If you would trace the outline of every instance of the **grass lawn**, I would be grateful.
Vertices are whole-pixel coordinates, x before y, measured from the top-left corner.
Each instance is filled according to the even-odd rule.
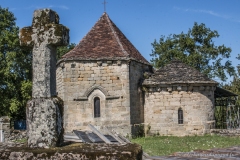
[[[144,152],[148,153],[150,155],[160,156],[161,155],[169,155],[175,152],[187,152],[192,151],[198,149],[222,148],[232,146],[239,146],[240,144],[240,137],[227,137],[215,135],[207,135],[203,136],[186,136],[184,137],[166,136],[144,137],[133,139],[131,141],[138,144],[142,145]]]

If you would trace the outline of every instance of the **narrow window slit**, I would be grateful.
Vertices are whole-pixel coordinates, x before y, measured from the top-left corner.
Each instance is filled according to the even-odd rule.
[[[100,98],[99,97],[95,97],[94,100],[94,118],[100,117]]]
[[[183,111],[180,107],[178,110],[178,124],[183,124]]]

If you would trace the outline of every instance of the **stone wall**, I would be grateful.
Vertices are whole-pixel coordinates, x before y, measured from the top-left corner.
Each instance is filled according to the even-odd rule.
[[[135,61],[131,61],[130,66],[130,77],[129,75],[130,81],[130,110],[131,120],[132,130],[132,134],[137,134],[138,127],[136,126],[139,126],[134,124],[137,124],[144,123],[144,95],[141,89],[142,83],[144,79],[144,73],[146,72],[150,72],[152,68],[151,66],[141,63]]]
[[[141,160],[143,151],[140,145],[136,144],[127,144],[123,145],[115,144],[96,144],[77,143],[69,145],[47,149],[33,149],[25,147],[24,144],[13,144],[15,143],[8,144],[4,143],[0,143],[0,159],[3,160],[7,159],[8,160],[64,160],[84,160],[88,159],[91,160],[112,160],[116,159],[123,160]]]
[[[86,129],[87,125],[90,123],[96,126],[107,126],[110,128],[115,128],[116,131],[125,134],[130,133],[130,107],[129,84],[129,65],[127,61],[86,61],[83,60],[79,61],[67,61],[59,63],[57,67],[57,90],[58,94],[64,101],[64,124],[65,132],[70,132],[74,129]],[[100,112],[101,116],[98,118],[94,118],[94,98],[99,96],[100,100]]]
[[[237,129],[211,129],[210,132],[211,134],[215,134],[223,136],[240,136],[240,129],[239,128]]]
[[[64,72],[64,65],[63,63],[59,65],[56,70],[56,81],[57,95],[63,99],[64,99],[64,84],[63,79],[64,81],[64,74],[63,76]]]
[[[149,134],[172,135],[181,136],[188,135],[201,134],[208,133],[211,127],[214,123],[214,112],[213,108],[214,104],[214,93],[215,87],[211,86],[194,84],[196,85],[176,84],[172,85],[151,86],[144,86],[144,90],[146,90],[145,99],[144,113],[145,129]],[[178,124],[178,110],[180,107],[183,111],[183,124]]]

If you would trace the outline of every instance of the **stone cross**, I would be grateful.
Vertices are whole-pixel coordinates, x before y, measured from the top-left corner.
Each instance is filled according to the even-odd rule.
[[[103,4],[104,6],[104,12],[106,12],[106,6],[107,2],[104,0]]]
[[[33,17],[32,26],[23,28],[20,31],[20,44],[23,46],[33,47],[33,58],[32,62],[33,76],[32,99],[28,101],[26,108],[27,133],[28,135],[28,147],[33,148],[46,148],[58,146],[62,145],[63,139],[63,135],[64,131],[63,126],[63,102],[56,94],[56,47],[58,46],[67,45],[69,42],[69,29],[63,25],[59,24],[59,17],[57,13],[49,9],[44,9],[40,10],[36,10]]]
[[[20,31],[20,44],[23,46],[33,47],[33,60],[32,64],[33,70],[33,80],[32,97],[34,98],[45,97],[49,97],[56,96],[56,47],[66,45],[69,43],[69,29],[63,25],[59,24],[59,17],[57,13],[49,9],[43,9],[41,10],[36,10],[33,17],[32,26],[23,28]]]

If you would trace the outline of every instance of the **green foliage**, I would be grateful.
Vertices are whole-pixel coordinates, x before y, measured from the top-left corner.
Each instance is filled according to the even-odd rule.
[[[158,43],[156,40],[152,43],[153,48],[151,56],[153,56],[151,61],[156,68],[162,67],[169,62],[174,59],[179,59],[185,63],[195,68],[201,72],[205,74],[210,78],[218,78],[222,81],[226,81],[227,75],[234,76],[235,70],[230,60],[226,60],[230,57],[231,49],[223,45],[217,46],[214,43],[214,38],[220,37],[217,31],[213,31],[208,28],[202,22],[199,26],[195,21],[193,28],[189,29],[188,33],[185,33],[169,35],[168,37],[163,36],[162,35]]]
[[[215,128],[218,129],[225,129],[227,128],[226,119],[227,114],[226,116],[227,109],[226,111],[226,106],[215,106],[214,114],[215,120]]]
[[[140,144],[143,148],[143,151],[149,154],[149,155],[156,156],[168,155],[172,154],[176,152],[188,152],[199,149],[203,149],[204,150],[214,148],[221,148],[233,146],[240,145],[240,137],[227,137],[215,135],[209,136],[211,135],[207,135],[203,136],[192,136],[178,137],[172,136],[146,137],[134,139],[131,140],[132,142]]]
[[[134,127],[136,131],[136,132],[133,136],[132,134],[132,138],[143,137],[145,136],[144,129],[144,124],[137,124],[139,125],[134,125]]]
[[[237,76],[234,76],[233,81],[230,83],[223,86],[223,88],[232,92],[238,95],[238,99],[236,103],[236,105],[240,107],[240,80],[239,76],[235,75]]]
[[[72,43],[66,46],[62,46],[57,48],[57,59],[59,59],[65,54],[74,48],[76,45],[75,43]]]
[[[240,63],[237,67],[237,72],[234,76],[233,80],[228,84],[223,85],[223,88],[232,92],[238,95],[238,99],[236,104],[239,108],[240,106]],[[237,55],[239,56],[235,57],[239,60],[240,60],[240,54]]]
[[[13,14],[7,9],[0,7],[0,67],[0,99],[1,97],[0,106],[1,111],[0,116],[4,116],[7,115],[15,119],[21,119],[25,118],[25,109],[26,103],[31,97],[31,84],[32,86],[31,79],[32,71],[31,67],[32,55],[30,50],[26,48],[21,48],[20,46],[18,34],[19,34],[19,28],[16,26],[15,21],[16,19]]]
[[[16,25],[15,21],[16,19],[13,14],[6,8],[0,8],[0,78],[0,107],[1,113],[0,111],[0,116],[4,116],[7,115],[14,119],[25,119],[25,108],[27,101],[31,99],[32,85],[32,56],[31,49],[22,47],[20,47],[19,38],[18,33],[19,35],[19,29]],[[57,50],[57,58],[59,58],[66,53],[75,47],[75,44],[71,43],[70,45],[63,47],[59,47]]]

